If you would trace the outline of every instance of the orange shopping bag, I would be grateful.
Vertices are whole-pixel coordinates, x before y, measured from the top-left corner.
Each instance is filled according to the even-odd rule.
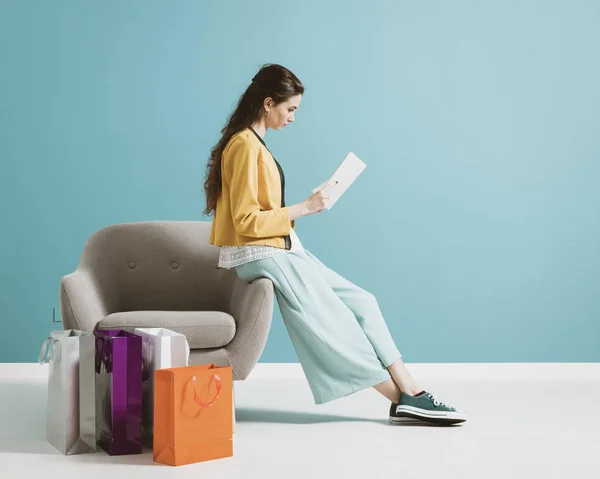
[[[153,455],[154,461],[175,466],[233,456],[232,421],[232,366],[217,367],[213,364],[202,365],[154,370],[154,432]]]

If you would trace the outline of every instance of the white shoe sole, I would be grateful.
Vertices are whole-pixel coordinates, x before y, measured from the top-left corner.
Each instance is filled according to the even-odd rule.
[[[451,412],[453,411],[430,411],[410,406],[398,406],[396,412],[396,416],[390,416],[389,421],[391,423],[403,423],[405,418],[417,419],[438,424],[455,424],[467,421],[468,417],[466,413],[461,411]]]

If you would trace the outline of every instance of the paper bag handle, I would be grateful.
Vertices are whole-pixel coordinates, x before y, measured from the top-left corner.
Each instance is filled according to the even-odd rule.
[[[96,373],[100,373],[102,363],[104,362],[106,373],[112,373],[112,338],[108,336],[107,337],[97,336],[95,344],[95,369]]]
[[[215,380],[216,384],[217,392],[215,396],[208,404],[204,404],[199,398],[197,394],[196,390],[197,380],[195,375],[190,379],[193,383],[194,400],[202,407],[206,408],[211,406],[215,401],[219,395],[221,391],[222,383],[221,379],[216,373],[212,376]]]
[[[41,365],[50,361],[53,357],[53,345],[59,341],[49,336],[43,343],[38,357],[38,363]]]

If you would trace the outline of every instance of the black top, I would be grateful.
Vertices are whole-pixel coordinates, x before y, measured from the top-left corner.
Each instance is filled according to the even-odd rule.
[[[279,173],[281,181],[281,207],[285,207],[285,178],[284,173],[280,165],[270,151],[263,140],[256,132],[252,127],[248,127],[255,135],[259,140],[271,154],[277,166]],[[290,250],[291,248],[291,242],[290,235],[285,235],[284,237],[285,245],[285,249]]]
[[[285,178],[284,173],[280,165],[272,154],[263,140],[256,132],[252,127],[248,127],[255,135],[259,140],[271,154],[278,168],[281,180],[281,207],[285,207]]]

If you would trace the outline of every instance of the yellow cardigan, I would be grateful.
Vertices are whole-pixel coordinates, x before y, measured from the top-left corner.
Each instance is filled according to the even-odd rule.
[[[232,136],[223,151],[221,168],[222,190],[219,196],[212,223],[209,243],[218,246],[236,246],[249,244],[274,246],[283,249],[290,248],[289,234],[295,222],[290,219],[289,207],[282,207],[282,181],[277,164],[271,154],[253,130],[248,128]]]

